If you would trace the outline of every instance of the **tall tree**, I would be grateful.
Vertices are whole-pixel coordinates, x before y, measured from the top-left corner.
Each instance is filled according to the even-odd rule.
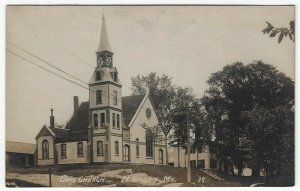
[[[153,103],[157,113],[159,119],[159,123],[158,125],[165,136],[166,156],[167,164],[168,162],[168,138],[169,134],[174,126],[173,119],[173,107],[176,94],[176,90],[175,85],[172,84],[172,78],[171,78],[164,74],[158,77],[155,72],[151,72],[150,74],[145,76],[139,75],[135,77],[131,78],[132,82],[132,87],[133,95],[144,95],[149,89],[149,95]]]
[[[239,63],[225,66],[222,71],[215,73],[209,78],[208,83],[210,86],[202,100],[203,104],[213,121],[216,129],[216,137],[219,142],[229,145],[231,152],[231,156],[238,167],[240,173],[244,163],[248,156],[247,153],[251,147],[247,135],[250,133],[246,127],[246,122],[241,117],[243,112],[248,111],[252,111],[255,105],[258,105],[266,108],[270,110],[278,106],[288,105],[292,106],[294,97],[294,84],[291,79],[287,77],[272,66],[261,62],[246,65]]]

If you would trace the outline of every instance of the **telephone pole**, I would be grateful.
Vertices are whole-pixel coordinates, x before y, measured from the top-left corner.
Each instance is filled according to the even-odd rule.
[[[187,108],[187,113],[186,111],[187,119],[187,182],[189,182],[190,184],[191,180],[191,174],[190,159],[190,132],[189,117],[189,108]]]

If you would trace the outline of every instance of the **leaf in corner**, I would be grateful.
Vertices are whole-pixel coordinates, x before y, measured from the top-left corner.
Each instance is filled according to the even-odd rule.
[[[275,37],[277,33],[276,31],[272,31],[270,34],[270,37]]]
[[[278,39],[278,43],[280,43],[282,40],[284,35],[284,31],[283,33],[282,31]]]

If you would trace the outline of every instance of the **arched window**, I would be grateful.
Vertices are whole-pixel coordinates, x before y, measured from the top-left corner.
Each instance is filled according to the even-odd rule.
[[[138,159],[139,155],[139,139],[137,137],[136,142],[136,156]]]
[[[96,104],[102,104],[102,90],[96,90]]]
[[[96,81],[102,80],[101,79],[101,73],[102,72],[98,71],[96,73]]]
[[[115,141],[115,155],[119,155],[119,145],[118,141]]]
[[[78,142],[77,145],[77,151],[78,157],[83,157],[83,143],[82,142]]]
[[[47,139],[46,139],[42,141],[42,158],[44,159],[48,159],[49,157],[49,143]]]
[[[117,129],[120,129],[120,116],[121,115],[117,114]]]
[[[105,113],[101,113],[101,127],[104,128],[105,126]]]
[[[98,141],[97,144],[97,155],[103,156],[103,141]]]
[[[124,148],[123,153],[123,160],[127,162],[129,162],[130,158],[129,160],[129,151],[130,153],[129,149],[129,145],[125,144],[127,145],[124,145],[123,150]]]
[[[151,130],[147,130],[146,133],[146,157],[152,158],[153,156],[153,136]]]
[[[116,118],[116,114],[114,113],[112,113],[112,123],[113,121],[112,125],[115,130],[116,123],[116,119],[114,118]]]
[[[159,159],[159,164],[163,164],[163,150],[161,149],[159,149],[159,157],[158,161]]]
[[[98,114],[94,114],[94,118],[93,116],[94,120],[93,118],[94,122],[94,128],[98,128]]]
[[[61,144],[61,158],[67,158],[66,144]]]

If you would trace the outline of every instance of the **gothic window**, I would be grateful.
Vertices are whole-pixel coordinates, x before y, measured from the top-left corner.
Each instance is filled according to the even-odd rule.
[[[136,142],[136,156],[138,159],[139,155],[139,139],[137,137]]]
[[[114,112],[112,115],[112,119],[113,125],[112,123],[113,127],[114,129],[116,125],[116,118],[115,120],[116,116]]]
[[[101,73],[102,72],[98,71],[96,73],[96,81],[102,80],[101,79]]]
[[[82,142],[78,142],[77,145],[77,153],[78,157],[83,157],[83,143]]]
[[[49,157],[49,143],[47,139],[46,139],[42,141],[42,158],[44,159],[48,159]]]
[[[129,161],[129,145],[125,144],[127,145],[124,145],[123,150],[124,148],[123,155],[123,160],[127,162]]]
[[[117,91],[113,91],[113,104],[116,105],[117,105]]]
[[[98,128],[98,115],[96,114],[94,114],[94,128]]]
[[[61,158],[67,158],[66,148],[66,144],[61,144]]]
[[[117,114],[117,129],[120,129],[120,116],[121,115]]]
[[[159,159],[159,164],[163,164],[163,150],[161,149],[159,149],[159,157],[158,161]]]
[[[101,128],[104,128],[105,126],[105,113],[101,113]]]
[[[96,104],[101,104],[102,102],[102,91],[100,90],[96,90]]]
[[[153,156],[153,136],[151,130],[147,130],[146,133],[146,157],[152,158]]]
[[[119,145],[118,141],[115,141],[115,155],[119,155]]]
[[[97,141],[97,155],[103,156],[103,141]]]

